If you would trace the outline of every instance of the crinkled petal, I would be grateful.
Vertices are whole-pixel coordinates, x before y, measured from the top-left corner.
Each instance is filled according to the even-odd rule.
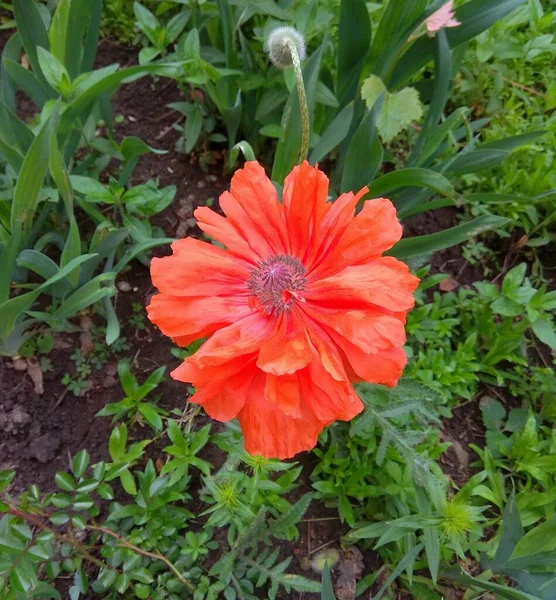
[[[396,347],[380,351],[374,354],[366,353],[357,346],[341,336],[332,334],[336,342],[343,352],[350,368],[361,381],[393,387],[397,385],[407,361],[407,357],[402,347]]]
[[[257,365],[263,371],[277,375],[292,374],[306,366],[312,359],[313,355],[304,325],[302,320],[298,318],[296,312],[292,312],[281,316],[278,327],[274,334],[263,342],[260,349]]]
[[[322,307],[316,309],[308,305],[303,308],[307,315],[324,327],[326,331],[334,331],[357,346],[365,352],[374,353],[383,350],[401,346],[405,343],[406,336],[403,324],[399,318],[371,309],[362,310],[346,309],[334,309]]]
[[[305,161],[300,165],[295,167],[285,181],[283,196],[284,209],[290,241],[291,254],[301,260],[308,267],[308,258],[318,246],[321,234],[321,220],[333,204],[327,203],[328,185],[328,179],[325,174]]]
[[[266,174],[262,166],[256,162],[247,162],[243,168],[235,172],[231,182],[230,194],[225,194],[221,197],[220,204],[224,212],[232,223],[242,232],[252,247],[256,247],[257,253],[266,257],[268,252],[274,255],[289,254],[289,240],[284,218],[282,205],[278,202],[276,189]]]
[[[187,238],[173,243],[174,255],[161,258],[153,258],[151,262],[151,275],[153,284],[160,292],[174,296],[247,296],[249,292],[247,285],[250,272],[245,263],[235,258],[229,253],[208,243],[191,238]]]
[[[257,372],[253,357],[249,360],[233,361],[222,366],[199,370],[194,364],[185,363],[172,372],[172,378],[192,383],[200,389],[190,398],[190,402],[201,405],[210,417],[222,422],[226,422],[236,417],[245,404],[253,379]],[[200,385],[199,381],[205,381],[204,385]]]
[[[299,452],[311,450],[316,444],[319,433],[329,423],[316,420],[308,414],[299,419],[287,415],[266,399],[264,394],[266,377],[260,372],[255,378],[252,384],[245,404],[238,417],[245,439],[245,450],[251,454],[280,459],[290,458]]]
[[[224,245],[230,253],[244,260],[249,264],[254,266],[263,258],[256,255],[248,242],[238,230],[232,225],[228,219],[218,214],[208,207],[199,207],[193,212],[199,228],[218,242]]]
[[[238,320],[248,316],[251,312],[244,299],[236,297],[178,297],[165,294],[159,294],[152,297],[147,309],[148,317],[164,334],[171,338],[179,345],[185,346],[201,338],[206,337]]]
[[[209,338],[194,355],[193,359],[200,368],[222,364],[231,359],[253,353],[258,350],[265,339],[272,335],[276,326],[275,321],[255,312],[238,320],[229,326],[220,329]]]
[[[285,414],[295,418],[302,418],[302,413],[301,407],[303,400],[299,377],[298,373],[277,376],[271,373],[267,374],[264,394],[266,399]]]
[[[380,256],[384,252],[392,247],[402,237],[402,228],[397,218],[396,211],[392,203],[386,199],[380,198],[365,202],[361,211],[350,222],[335,245],[329,249],[323,261],[317,267],[312,269],[310,276],[311,280],[321,279],[338,272],[349,266],[360,265]]]
[[[414,298],[412,294],[420,280],[411,274],[407,265],[392,257],[380,257],[367,264],[347,267],[338,273],[329,277],[312,282],[304,294],[306,300],[314,304],[342,308],[362,308],[371,306],[380,307],[392,312],[410,311],[414,304]]]
[[[362,411],[363,405],[353,389],[343,365],[341,356],[329,336],[322,332],[311,336],[314,345],[315,357],[308,367],[299,373],[299,378],[302,385],[303,397],[308,407],[314,416],[320,421],[350,420]]]

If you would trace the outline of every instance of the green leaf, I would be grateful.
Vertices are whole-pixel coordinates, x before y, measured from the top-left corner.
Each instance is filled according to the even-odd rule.
[[[184,150],[186,154],[190,153],[196,145],[202,130],[203,120],[203,116],[199,105],[195,104],[193,109],[187,114],[184,130],[185,146]]]
[[[480,149],[467,152],[463,151],[447,166],[447,171],[458,174],[472,173],[493,167],[501,163],[510,155],[510,151],[501,149],[484,149]]]
[[[55,482],[59,488],[65,491],[71,491],[75,490],[75,483],[72,477],[68,473],[64,472],[57,472],[55,478]]]
[[[353,118],[354,109],[352,101],[342,109],[323,133],[318,142],[312,150],[310,154],[310,163],[315,164],[319,162],[323,159],[336,147],[345,139],[350,129]]]
[[[162,431],[163,427],[162,420],[160,416],[153,407],[152,405],[148,404],[140,404],[138,409],[141,414],[152,427],[156,431]]]
[[[11,226],[13,231],[19,222],[25,230],[31,226],[39,201],[40,192],[49,164],[50,135],[55,126],[57,116],[55,111],[42,127],[31,146],[24,160],[15,188],[11,211]]]
[[[259,134],[266,137],[280,138],[281,134],[281,129],[280,125],[276,124],[270,124],[266,125],[259,129]]]
[[[538,319],[531,323],[531,327],[536,337],[542,342],[551,348],[556,353],[556,334],[552,323],[544,319]]]
[[[483,144],[482,149],[497,149],[510,151],[528,144],[545,136],[547,132],[542,130],[540,131],[532,132],[524,134],[503,138],[489,143]]]
[[[32,67],[34,73],[45,86],[48,86],[41,72],[37,51],[39,47],[49,49],[49,44],[48,35],[41,15],[35,3],[28,0],[12,0],[12,4],[18,32],[27,56]]]
[[[115,427],[110,435],[109,444],[109,451],[112,461],[117,462],[121,461],[124,456],[127,442],[127,426],[123,424],[119,427]]]
[[[130,573],[131,579],[138,581],[144,584],[153,583],[154,579],[151,573],[144,567],[140,567],[142,568],[136,569]]]
[[[185,28],[189,19],[189,12],[185,11],[181,11],[169,20],[165,28],[165,45],[168,45],[172,43],[178,38]]]
[[[129,494],[133,496],[137,495],[137,490],[134,478],[130,471],[126,468],[120,475],[120,480],[125,491]]]
[[[527,269],[527,263],[522,263],[511,269],[505,276],[502,283],[501,290],[503,294],[507,294],[518,289],[522,285],[526,275]]]
[[[11,569],[9,579],[10,579],[10,583],[14,591],[23,594],[27,597],[36,580],[36,575],[26,562],[20,562],[19,564],[15,564],[13,569]]]
[[[510,558],[517,544],[523,535],[523,527],[520,518],[515,496],[515,494],[512,494],[504,509],[500,539],[496,553],[492,562],[492,569],[498,570],[503,568]]]
[[[321,600],[336,600],[333,589],[331,580],[330,569],[326,561],[324,567],[322,574],[322,585]]]
[[[167,154],[168,151],[154,148],[148,145],[141,139],[135,136],[127,136],[122,142],[120,150],[125,159],[129,161],[131,159],[144,154],[151,153],[162,155]]]
[[[68,97],[71,93],[71,82],[67,71],[62,63],[52,54],[42,47],[38,47],[37,52],[39,63],[42,71],[46,79],[52,88],[58,91],[64,96]]]
[[[64,319],[72,317],[85,308],[99,301],[104,297],[114,295],[116,291],[113,285],[104,286],[103,283],[112,283],[117,273],[111,272],[101,274],[86,283],[72,294],[69,298],[65,299],[63,303],[53,314],[54,319]]]
[[[368,111],[350,141],[345,158],[341,182],[341,193],[350,191],[357,192],[373,180],[382,162],[383,152],[376,130],[376,116],[380,107],[378,103],[372,110]]]
[[[427,15],[425,9],[430,0],[396,0],[396,2],[387,4],[376,28],[370,56],[368,70],[384,79],[392,70],[404,46],[414,31]]]
[[[408,552],[398,564],[390,576],[381,588],[373,598],[373,600],[380,600],[384,594],[400,574],[408,567],[413,564],[416,557],[423,549],[423,544],[419,544]]]
[[[482,401],[480,406],[484,424],[487,429],[491,431],[497,431],[501,429],[506,415],[506,410],[500,402],[492,398],[486,398],[486,400]]]
[[[362,69],[370,49],[371,35],[371,24],[369,14],[365,0],[342,0],[340,6],[340,12],[338,36],[336,93],[341,106],[345,105],[354,99],[358,90],[358,85]],[[317,157],[314,161],[319,162]]]
[[[113,344],[120,336],[120,323],[112,302],[109,297],[105,297],[102,301],[104,309],[104,313],[107,323],[105,340],[107,345]]]
[[[22,155],[26,154],[35,137],[30,128],[3,104],[0,101],[0,138],[10,145]]]
[[[452,196],[454,193],[454,188],[447,178],[438,172],[427,169],[417,168],[406,168],[389,173],[380,177],[369,183],[371,198],[388,197],[389,193],[399,190],[405,187],[419,187],[426,188],[447,196]]]
[[[99,37],[101,21],[102,0],[93,0],[85,4],[79,1],[77,4],[81,5],[82,10],[86,11],[88,19],[85,29],[86,34],[83,52],[83,57],[78,71],[82,73],[92,71],[99,41]],[[71,44],[72,38],[68,36],[68,44]],[[68,68],[72,74],[73,72],[69,64]],[[73,53],[73,46],[68,46],[71,50]]]
[[[255,161],[256,157],[253,149],[251,145],[246,141],[240,141],[231,148],[229,160],[229,168],[232,169],[236,163],[240,150],[247,161]]]
[[[452,580],[469,586],[476,587],[491,593],[495,593],[497,597],[507,600],[539,600],[539,598],[524,592],[498,584],[470,576],[459,570],[453,569],[443,574],[447,577]]]
[[[82,450],[74,456],[72,463],[72,470],[75,476],[78,478],[82,477],[86,470],[89,464],[90,460],[90,456],[86,450]]]
[[[50,520],[54,525],[59,526],[66,524],[70,519],[70,518],[69,514],[62,512],[56,512],[50,516]]]
[[[389,93],[383,82],[374,74],[365,80],[361,89],[361,96],[370,110],[383,94],[383,100],[377,120],[377,129],[385,142],[389,142],[414,121],[421,118],[423,111],[418,92],[413,88],[405,88],[395,93]]]
[[[34,73],[22,67],[19,63],[4,57],[2,63],[5,70],[14,83],[24,91],[35,103],[41,111],[45,104],[53,95],[46,90],[46,83],[43,84],[35,75]]]
[[[145,33],[153,45],[158,46],[157,41],[157,32],[161,27],[159,21],[151,11],[138,2],[134,2],[133,7],[135,16],[137,20],[137,24],[141,30]]]
[[[451,75],[451,61],[450,48],[447,40],[446,31],[443,29],[436,33],[436,39],[437,45],[436,50],[435,73],[434,88],[431,101],[425,119],[418,137],[408,159],[406,164],[411,167],[416,164],[422,164],[423,155],[423,151],[434,130],[436,129],[447,102],[450,87]]]
[[[436,233],[426,235],[403,239],[391,250],[388,254],[402,260],[429,253],[434,252],[460,244],[488,230],[502,226],[509,222],[509,219],[490,215],[485,215],[462,224]]]
[[[158,246],[170,244],[176,240],[169,238],[155,238],[147,241],[135,244],[124,253],[123,257],[118,262],[114,268],[114,273],[119,274],[126,265],[133,259],[147,250]]]

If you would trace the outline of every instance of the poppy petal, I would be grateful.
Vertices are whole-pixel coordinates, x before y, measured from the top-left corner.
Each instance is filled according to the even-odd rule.
[[[318,436],[327,423],[305,416],[299,420],[287,415],[267,400],[264,395],[265,383],[265,376],[259,374],[253,381],[245,404],[238,417],[245,439],[245,450],[251,454],[280,459],[290,458],[300,452],[312,449],[316,444]]]
[[[244,264],[225,251],[210,244],[191,238],[172,243],[173,255],[162,258],[153,258],[151,262],[151,275],[153,284],[160,292],[174,296],[229,296],[248,295],[247,283],[250,271]]]
[[[289,243],[282,206],[278,201],[276,189],[266,174],[262,166],[256,162],[247,162],[243,168],[235,172],[231,182],[230,195],[225,194],[221,198],[220,203],[223,210],[233,224],[246,235],[252,246],[254,238],[261,238],[274,255],[287,254],[289,250]]]
[[[166,335],[174,340],[180,345],[185,346],[199,339],[212,334],[216,331],[233,323],[239,318],[248,316],[251,312],[244,299],[235,297],[197,297],[193,298],[179,297],[163,294],[159,294],[152,297],[147,310],[148,318]]]
[[[320,225],[323,217],[332,205],[327,203],[328,187],[328,178],[317,167],[313,167],[306,161],[295,167],[285,181],[283,195],[283,201],[292,255],[307,263],[306,259],[312,248],[319,243],[320,235]]]
[[[399,241],[402,235],[402,228],[397,217],[396,210],[392,203],[386,199],[380,198],[365,202],[362,209],[348,225],[332,251],[328,254],[327,259],[312,274],[313,279],[326,277],[340,271],[346,267],[365,263],[379,256]]]
[[[338,273],[311,283],[304,295],[306,300],[321,305],[328,305],[340,308],[363,308],[372,305],[383,308],[392,312],[409,311],[414,305],[414,298],[412,294],[418,285],[419,279],[412,275],[405,264],[392,257],[380,257],[367,264],[347,267]]]
[[[279,326],[274,335],[266,339],[261,345],[257,365],[263,371],[277,375],[291,374],[305,367],[313,358],[313,354],[302,321],[293,313],[286,317],[282,316]]]
[[[402,347],[395,347],[372,354],[366,353],[357,346],[341,336],[333,336],[335,341],[342,350],[352,370],[362,381],[393,387],[397,384],[402,374],[403,369],[407,362],[407,357],[405,352]]]

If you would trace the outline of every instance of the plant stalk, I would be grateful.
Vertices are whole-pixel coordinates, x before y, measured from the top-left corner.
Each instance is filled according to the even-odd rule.
[[[308,105],[300,59],[295,43],[291,40],[287,38],[286,42],[292,59],[292,64],[295,76],[301,116],[302,132],[301,147],[299,159],[300,164],[307,159],[309,147],[310,126]]]

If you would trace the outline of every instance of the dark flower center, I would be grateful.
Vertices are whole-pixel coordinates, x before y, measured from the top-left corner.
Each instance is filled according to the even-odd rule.
[[[252,270],[248,283],[248,287],[255,298],[259,301],[263,312],[267,314],[280,314],[284,311],[290,309],[297,301],[301,300],[299,293],[306,288],[306,269],[298,259],[288,255],[279,255],[260,262],[256,268]]]

